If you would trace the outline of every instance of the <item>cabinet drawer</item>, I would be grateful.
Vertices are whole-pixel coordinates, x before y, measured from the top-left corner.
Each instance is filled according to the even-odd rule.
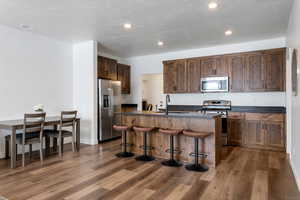
[[[285,119],[284,114],[280,114],[264,113],[246,113],[245,116],[245,120],[253,121],[257,121],[272,122],[284,122]]]
[[[239,112],[228,112],[228,118],[231,119],[244,119],[245,117],[245,113]]]

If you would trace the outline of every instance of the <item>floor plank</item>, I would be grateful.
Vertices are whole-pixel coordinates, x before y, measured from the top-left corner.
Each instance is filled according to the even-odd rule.
[[[211,169],[207,172],[202,173],[187,171],[184,167],[176,168],[163,166],[160,159],[148,163],[136,161],[133,157],[123,159],[115,157],[115,153],[120,151],[120,140],[92,146],[83,145],[80,152],[74,153],[70,151],[70,146],[66,146],[63,158],[53,155],[45,159],[44,165],[40,165],[38,154],[34,155],[33,160],[23,168],[9,169],[9,160],[0,160],[0,195],[12,200],[26,199],[37,200],[83,199],[122,200],[161,200],[240,200],[258,200],[262,199],[293,200],[300,199],[300,195],[286,154],[276,152],[257,150],[235,147],[224,147],[222,155],[222,163],[215,169]],[[18,161],[19,167],[22,162]]]

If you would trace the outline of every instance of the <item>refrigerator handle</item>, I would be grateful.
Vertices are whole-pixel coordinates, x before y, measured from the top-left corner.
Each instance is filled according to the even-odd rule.
[[[114,100],[113,91],[110,87],[109,92],[109,107],[110,115],[112,116],[114,112]]]

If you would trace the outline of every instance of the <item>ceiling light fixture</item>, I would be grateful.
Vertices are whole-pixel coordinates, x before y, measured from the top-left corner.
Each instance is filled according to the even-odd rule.
[[[32,27],[30,25],[24,24],[20,24],[19,27],[24,30],[32,30]]]
[[[126,29],[131,29],[132,28],[132,24],[128,23],[126,23],[122,26]]]
[[[231,30],[227,30],[226,32],[225,30],[225,35],[228,36],[232,35],[233,32]]]
[[[218,7],[218,4],[215,2],[210,2],[208,5],[209,9],[214,9]]]
[[[164,44],[164,42],[160,41],[159,40],[157,44],[159,45],[157,46],[163,46]]]

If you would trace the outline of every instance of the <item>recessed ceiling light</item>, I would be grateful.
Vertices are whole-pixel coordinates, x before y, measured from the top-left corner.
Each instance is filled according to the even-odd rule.
[[[126,29],[131,29],[132,28],[132,24],[128,23],[126,23],[122,26]]]
[[[231,30],[227,30],[226,32],[225,30],[225,35],[228,36],[232,35],[233,32]]]
[[[218,4],[215,2],[210,2],[208,5],[209,9],[214,9],[218,7]]]
[[[160,41],[159,40],[157,44],[159,45],[157,46],[163,46],[164,44],[164,42]]]
[[[24,30],[30,30],[33,28],[29,25],[25,24],[20,24],[19,27]]]

